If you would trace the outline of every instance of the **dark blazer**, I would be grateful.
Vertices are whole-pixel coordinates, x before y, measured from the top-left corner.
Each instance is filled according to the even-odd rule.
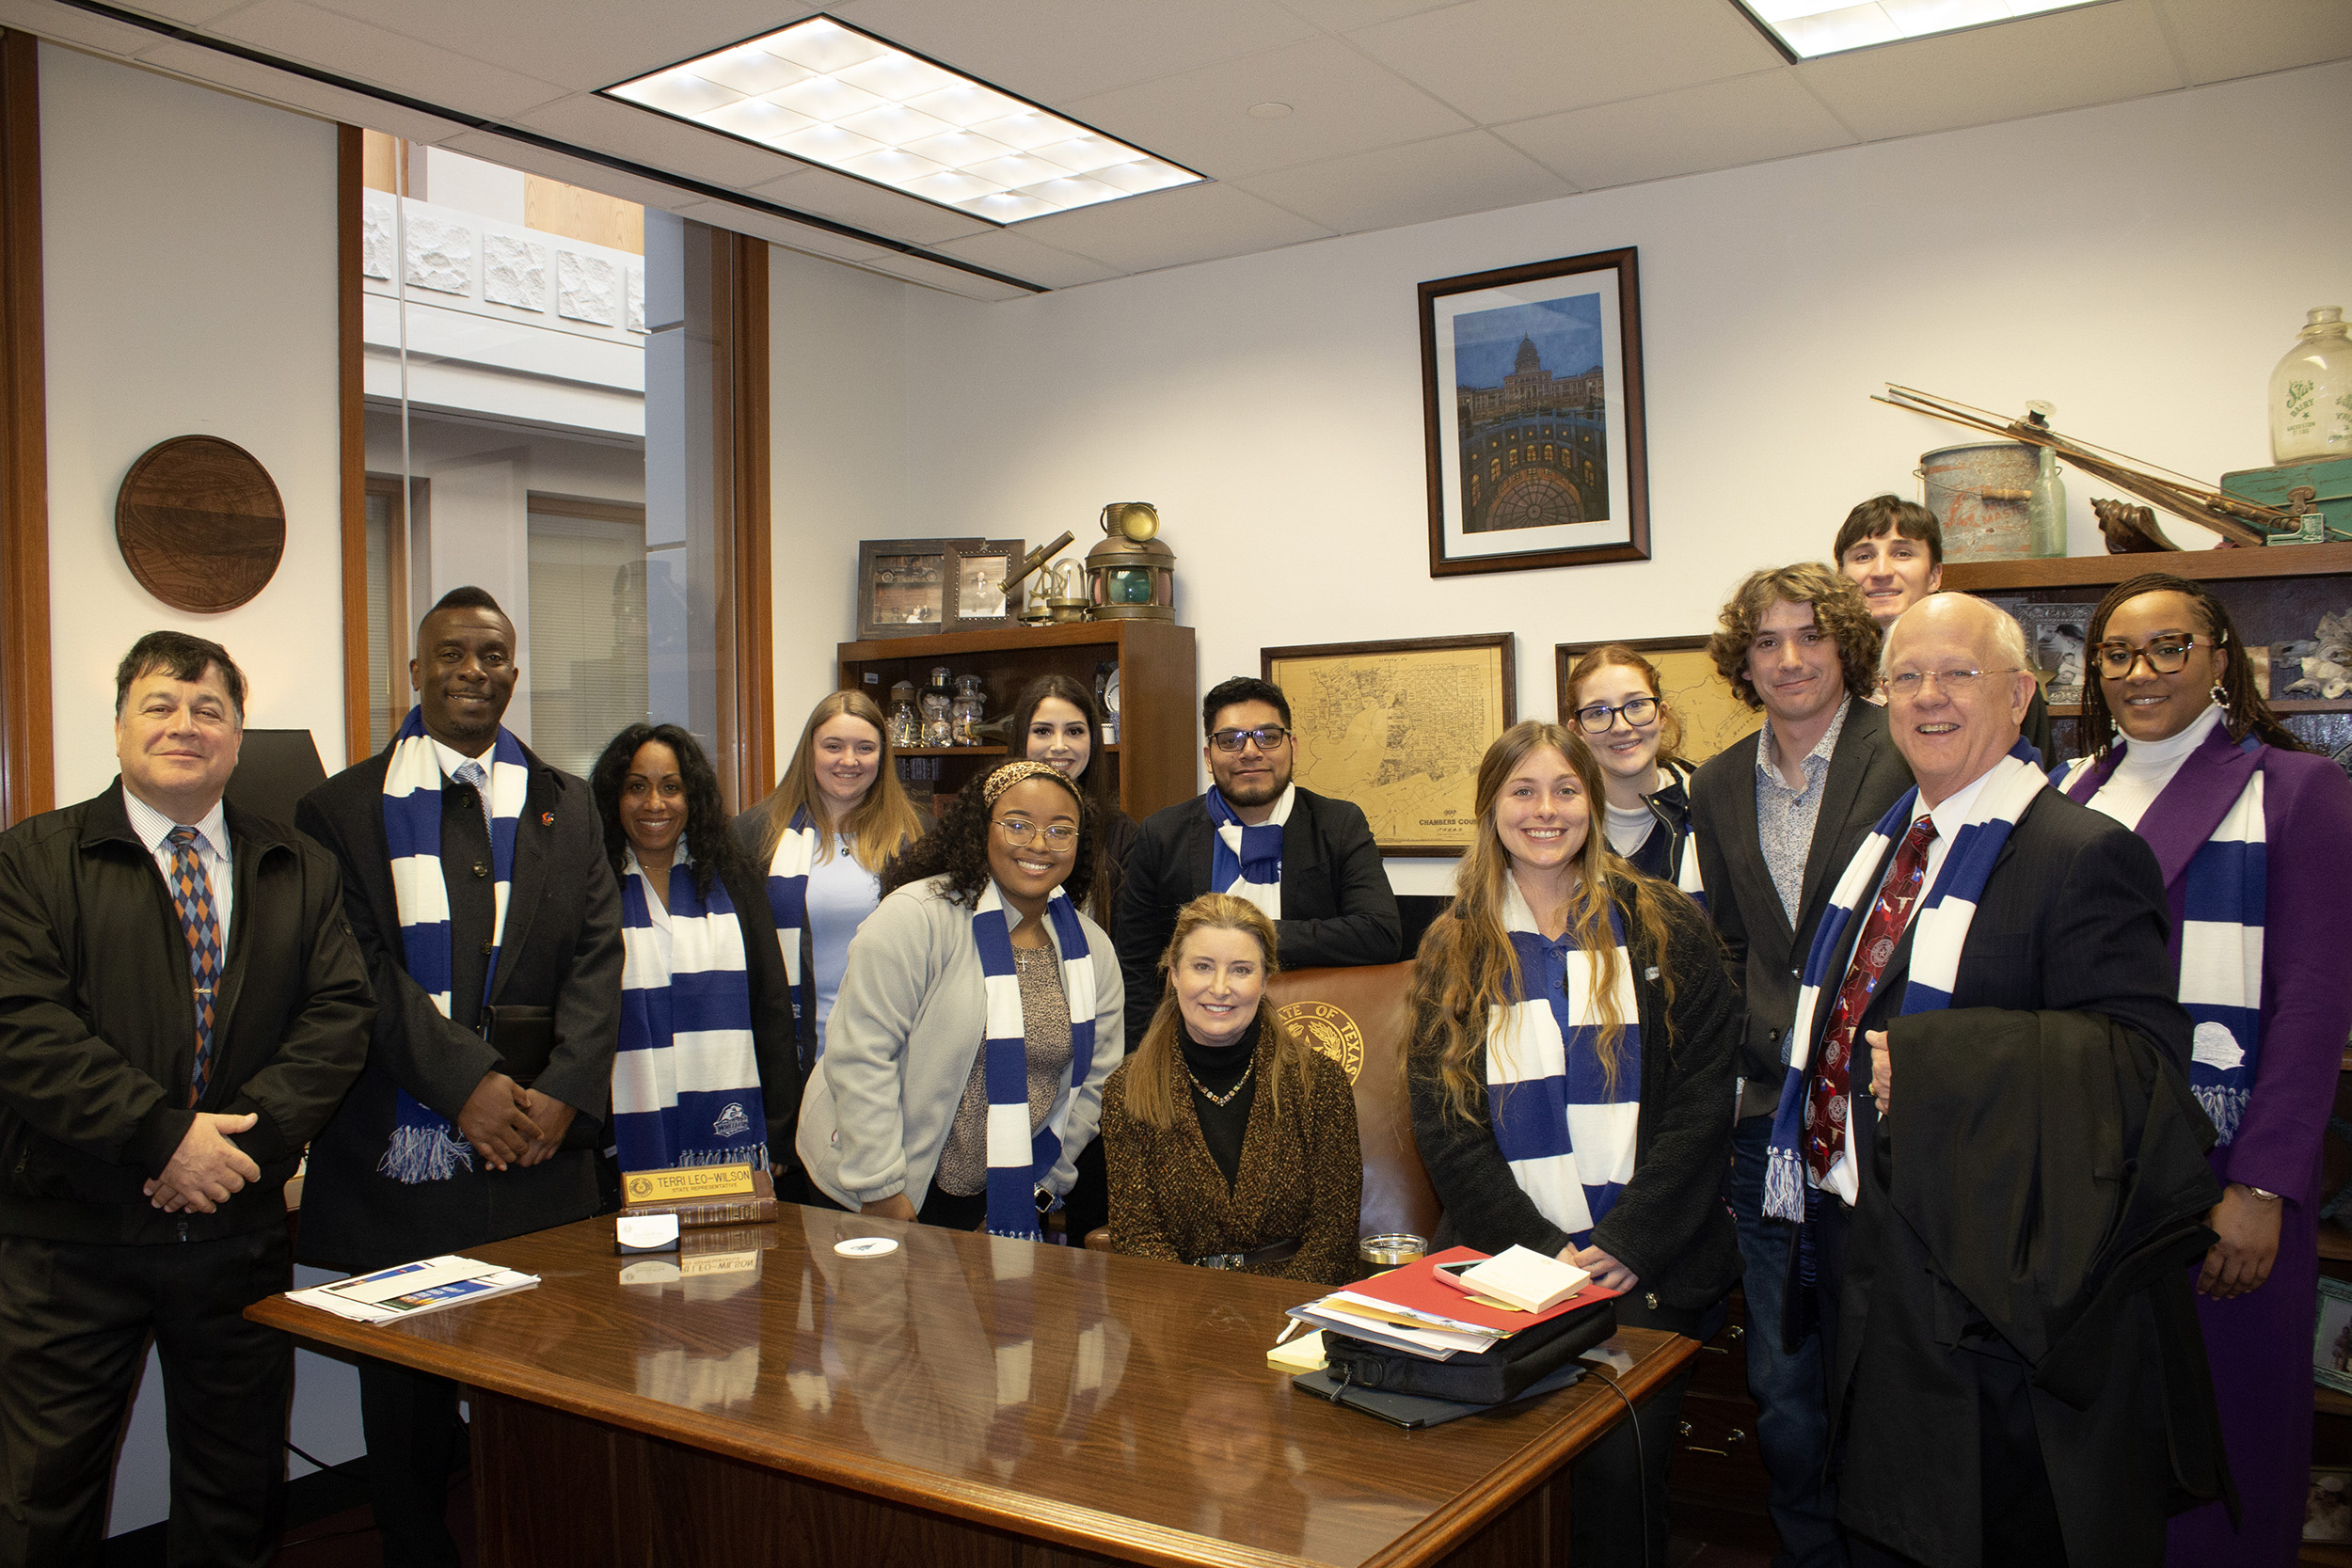
[[[1669,926],[1663,953],[1650,947],[1623,904],[1643,1049],[1634,1172],[1590,1241],[1634,1272],[1652,1305],[1691,1310],[1713,1305],[1735,1284],[1741,1267],[1733,1222],[1719,1195],[1731,1136],[1730,1101],[1740,1018],[1736,995],[1723,975],[1717,946],[1695,905],[1677,895],[1661,901]],[[1463,1243],[1491,1253],[1515,1243],[1555,1256],[1569,1241],[1520,1189],[1486,1122],[1467,1123],[1446,1112],[1435,1045],[1438,1025],[1434,1010],[1418,1015],[1406,1072],[1415,1141],[1444,1212],[1434,1242],[1440,1247]],[[1670,1004],[1662,975],[1675,981]]]
[[[1803,965],[1839,875],[1876,822],[1914,783],[1908,767],[1893,744],[1883,707],[1853,698],[1825,774],[1821,803],[1805,862],[1798,918],[1789,921],[1761,851],[1756,796],[1756,736],[1751,733],[1702,765],[1691,785],[1691,814],[1710,916],[1724,942],[1745,1012],[1744,1047],[1738,1071],[1750,1082],[1743,1112],[1768,1115],[1776,1099],[1789,1053],[1786,1037],[1794,1016]]]
[[[334,862],[284,826],[226,807],[233,896],[215,1007],[213,1066],[202,1102],[188,1106],[196,1038],[187,948],[170,892],[149,849],[133,832],[119,781],[94,799],[26,820],[0,837],[0,1233],[101,1245],[211,1240],[281,1225],[283,1185],[360,1069],[374,1011],[364,964],[344,917]],[[261,1167],[261,1177],[209,1214],[156,1211],[140,1189],[170,1161],[199,1111],[259,1117],[254,1128],[230,1139]]]
[[[362,1271],[585,1218],[598,1205],[592,1146],[600,1146],[617,1036],[623,958],[617,885],[604,849],[601,822],[588,785],[525,752],[531,779],[518,827],[507,916],[490,1004],[552,1008],[556,1045],[533,1086],[579,1113],[561,1152],[532,1168],[466,1169],[451,1180],[405,1184],[376,1172],[396,1120],[400,1089],[453,1122],[480,1080],[503,1065],[496,1050],[469,1028],[442,1015],[406,973],[382,813],[389,749],[313,788],[297,806],[296,825],[331,852],[342,866],[346,911],[381,1005],[367,1065],[342,1109],[313,1145],[297,1246],[302,1260]],[[451,812],[477,812],[469,791],[444,789],[444,842],[452,832]],[[455,885],[464,873],[444,851],[455,927],[465,922]],[[463,934],[452,944],[461,958],[472,946]]]
[[[1402,920],[1367,819],[1360,808],[1299,787],[1284,827],[1281,884],[1283,918],[1276,923],[1281,968],[1352,967],[1396,962],[1402,956]],[[1138,1042],[1157,1006],[1162,990],[1156,968],[1184,904],[1209,891],[1215,833],[1202,796],[1153,813],[1137,830],[1124,864],[1115,933],[1125,988],[1126,1040]]]

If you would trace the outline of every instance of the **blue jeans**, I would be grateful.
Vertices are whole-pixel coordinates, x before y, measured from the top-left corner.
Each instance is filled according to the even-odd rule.
[[[1846,1555],[1836,1521],[1836,1494],[1825,1477],[1828,1422],[1821,1339],[1812,1335],[1791,1354],[1781,1348],[1784,1293],[1794,1228],[1761,1217],[1761,1194],[1772,1117],[1766,1115],[1742,1119],[1736,1126],[1724,1196],[1733,1211],[1743,1264],[1742,1286],[1747,1307],[1746,1363],[1749,1390],[1759,1408],[1756,1441],[1771,1481],[1769,1506],[1784,1549],[1773,1559],[1774,1568],[1845,1568]]]

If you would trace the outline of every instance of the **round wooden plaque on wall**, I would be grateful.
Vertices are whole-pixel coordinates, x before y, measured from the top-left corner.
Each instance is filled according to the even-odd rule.
[[[279,492],[265,468],[240,446],[212,436],[185,436],[159,442],[133,464],[119,491],[116,523],[119,546],[128,567],[142,586],[166,605],[187,612],[218,613],[248,602],[269,582],[281,560],[285,542],[285,514]]]

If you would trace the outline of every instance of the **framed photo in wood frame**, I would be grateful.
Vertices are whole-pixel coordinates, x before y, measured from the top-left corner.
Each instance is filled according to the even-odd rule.
[[[1305,788],[1356,804],[1365,812],[1383,855],[1450,857],[1465,853],[1475,836],[1475,775],[1485,751],[1517,718],[1514,636],[1501,633],[1261,649],[1262,677],[1281,688],[1292,708],[1295,782]]]
[[[862,540],[857,582],[857,626],[853,641],[939,633],[946,628],[954,609],[952,552],[959,548],[977,550],[983,542],[977,538],[948,539]]]
[[[2318,1281],[2317,1315],[2312,1355],[2315,1383],[2344,1393],[2352,1393],[2352,1283],[2323,1275]]]
[[[1612,639],[1555,645],[1559,723],[1576,730],[1568,675],[1579,658],[1591,650],[1613,642],[1637,651],[1658,670],[1661,689],[1657,693],[1665,711],[1658,721],[1668,727],[1662,741],[1686,762],[1701,763],[1758,728],[1763,716],[1741,702],[1717,671],[1708,649],[1708,636],[1649,639]]]
[[[952,543],[948,550],[952,589],[946,626],[951,630],[997,630],[1018,624],[1019,602],[1008,603],[1001,590],[1002,578],[1021,562],[1025,552],[1025,541],[1017,540]]]
[[[1650,559],[1644,385],[1635,247],[1625,248],[1422,282],[1418,287],[1423,388],[1432,578]]]

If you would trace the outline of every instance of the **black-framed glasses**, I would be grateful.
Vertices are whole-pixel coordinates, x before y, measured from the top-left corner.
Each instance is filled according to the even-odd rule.
[[[1079,828],[1063,824],[1040,826],[1019,817],[997,819],[993,825],[1002,831],[1007,841],[1013,846],[1026,846],[1041,836],[1049,848],[1057,851],[1068,848],[1079,835]]]
[[[2017,673],[2017,666],[1999,670],[1985,670],[1960,668],[1939,671],[1916,671],[1900,673],[1887,677],[1885,687],[1890,695],[1912,701],[1922,695],[1930,679],[1951,699],[1963,699],[1975,691],[1984,677]]]
[[[1254,742],[1263,752],[1279,749],[1289,737],[1292,732],[1279,725],[1246,729],[1230,729],[1212,732],[1208,737],[1211,744],[1224,752],[1240,752],[1247,744]]]
[[[2153,672],[2158,674],[2172,674],[2184,669],[2190,654],[2200,643],[2193,634],[2159,635],[2143,646],[2136,646],[2119,640],[2101,643],[2095,653],[2100,674],[2119,679],[2128,676],[2135,664],[2144,657]]]
[[[1659,706],[1656,698],[1639,695],[1618,705],[1595,705],[1576,710],[1576,717],[1581,729],[1590,734],[1603,734],[1612,728],[1616,717],[1621,714],[1629,728],[1645,728],[1656,721]]]

